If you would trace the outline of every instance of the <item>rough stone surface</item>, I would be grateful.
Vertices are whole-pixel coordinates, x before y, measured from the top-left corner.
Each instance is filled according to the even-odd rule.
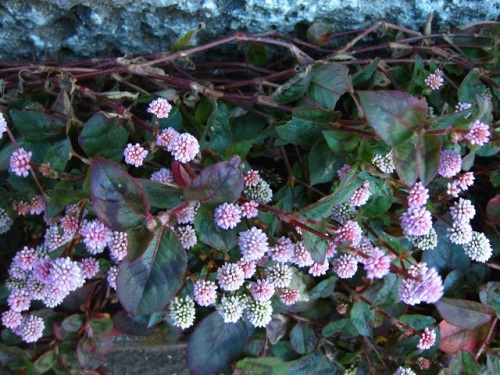
[[[144,54],[167,50],[176,39],[199,22],[204,22],[207,27],[200,37],[200,42],[212,40],[240,31],[252,33],[276,30],[288,35],[302,36],[307,26],[317,19],[332,25],[334,32],[365,27],[382,20],[417,30],[425,23],[429,13],[434,12],[435,28],[496,19],[500,13],[500,0],[379,0],[375,1],[355,0],[333,0],[329,1],[303,0],[93,0],[2,0],[0,4],[0,60],[21,60],[61,59],[131,54]]]

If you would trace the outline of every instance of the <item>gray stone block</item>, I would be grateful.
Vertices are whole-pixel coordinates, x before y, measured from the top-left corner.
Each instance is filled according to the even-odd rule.
[[[306,0],[91,0],[3,0],[0,4],[0,59],[27,59],[31,60],[79,58],[87,57],[131,54],[145,54],[167,50],[177,38],[200,22],[204,22],[208,28],[200,34],[200,42],[212,40],[240,31],[252,33],[276,30],[285,34],[299,36],[314,20],[320,20],[332,25],[334,32],[365,27],[382,20],[417,30],[424,24],[429,13],[433,12],[437,24],[443,27],[479,21],[495,20],[500,13],[500,0],[422,0],[418,1],[402,0],[334,0],[328,1]]]

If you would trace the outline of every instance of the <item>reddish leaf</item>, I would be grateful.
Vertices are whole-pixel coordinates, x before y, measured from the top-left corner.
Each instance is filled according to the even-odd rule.
[[[447,298],[443,298],[435,304],[441,316],[450,323],[466,329],[473,329],[482,325],[488,322],[496,315],[496,311],[492,307],[476,302],[465,300]]]
[[[500,194],[493,197],[495,198],[490,199],[486,207],[486,213],[488,221],[489,221],[493,224],[498,225],[500,224]]]
[[[177,185],[185,187],[186,186],[190,185],[192,181],[191,177],[182,164],[176,161],[173,161],[171,167],[172,172],[174,181]]]
[[[458,352],[460,350],[468,350],[474,352],[478,350],[487,334],[489,328],[489,324],[486,324],[475,329],[471,330],[456,326],[444,320],[439,325],[441,337],[439,347],[439,349],[446,353],[450,354]]]

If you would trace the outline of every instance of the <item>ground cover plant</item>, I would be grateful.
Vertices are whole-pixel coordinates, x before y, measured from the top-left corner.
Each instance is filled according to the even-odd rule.
[[[73,62],[1,63],[0,215],[2,332],[0,361],[7,374],[100,374],[114,336],[124,333],[146,335],[159,328],[171,339],[188,338],[187,364],[192,374],[232,373],[237,374],[499,374],[500,368],[498,341],[495,332],[500,311],[499,249],[500,199],[499,143],[500,24],[483,22],[443,33],[417,32],[383,22],[361,31],[333,33],[327,25],[314,23],[301,40],[274,33],[232,36],[200,46],[191,46],[202,25],[190,31],[164,53]],[[233,58],[221,61],[199,53],[231,48]]]

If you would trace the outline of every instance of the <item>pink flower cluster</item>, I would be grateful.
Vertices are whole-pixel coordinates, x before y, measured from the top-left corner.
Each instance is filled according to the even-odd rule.
[[[157,137],[156,142],[159,146],[164,147],[167,151],[171,153],[174,159],[182,163],[187,163],[193,160],[200,151],[200,147],[197,139],[189,133],[179,133],[173,128],[170,127],[163,130]]]
[[[409,269],[409,277],[401,281],[398,289],[398,293],[401,300],[407,304],[412,305],[418,304],[422,302],[429,303],[435,303],[443,296],[444,292],[442,279],[434,268],[428,268],[426,263],[420,263],[420,264],[413,266]]]

